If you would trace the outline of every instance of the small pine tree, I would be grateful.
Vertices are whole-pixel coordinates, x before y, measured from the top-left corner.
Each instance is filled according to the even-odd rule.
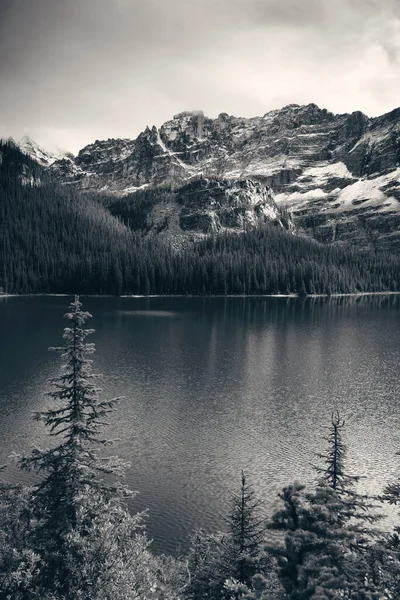
[[[400,477],[397,480],[389,483],[384,487],[382,499],[392,505],[396,505],[400,504]],[[396,456],[400,456],[400,451],[396,452]],[[397,530],[397,535],[399,532]]]
[[[87,357],[94,352],[94,345],[85,340],[94,331],[83,327],[90,314],[82,310],[79,298],[75,297],[66,316],[68,323],[64,333],[65,346],[53,349],[60,353],[65,362],[62,374],[50,381],[55,389],[48,394],[56,406],[38,414],[36,418],[42,420],[59,443],[47,450],[34,449],[31,454],[20,458],[20,467],[28,471],[33,470],[43,476],[41,482],[35,486],[31,499],[33,521],[29,538],[30,547],[39,558],[34,578],[25,598],[49,597],[82,599],[91,598],[135,598],[145,594],[134,595],[132,591],[146,584],[148,556],[141,515],[130,516],[124,501],[133,494],[114,477],[123,476],[124,464],[117,458],[99,458],[94,449],[108,443],[99,435],[105,420],[117,401],[100,401],[95,381],[98,376],[91,372],[91,360]]]
[[[321,477],[321,481],[325,483],[333,489],[339,492],[347,492],[348,488],[358,481],[359,477],[348,475],[345,471],[344,461],[346,453],[346,448],[342,438],[342,431],[345,425],[345,421],[341,419],[338,411],[335,411],[332,415],[329,429],[329,433],[326,439],[328,446],[325,453],[318,453],[317,456],[324,461],[325,467],[315,467],[316,471],[320,473]]]
[[[267,578],[260,573],[253,576],[251,586],[247,586],[233,581],[227,582],[225,588],[227,591],[229,600],[286,600],[287,597],[282,588],[276,574],[273,570]]]

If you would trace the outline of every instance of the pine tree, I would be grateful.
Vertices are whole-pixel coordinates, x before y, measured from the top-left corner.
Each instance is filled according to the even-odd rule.
[[[344,521],[351,522],[351,526],[354,532],[358,534],[358,546],[364,546],[372,536],[377,535],[376,531],[366,526],[365,523],[373,524],[384,517],[376,511],[377,507],[368,496],[358,493],[355,487],[361,476],[349,474],[346,467],[346,460],[347,448],[343,440],[343,430],[346,422],[340,417],[339,411],[335,411],[331,417],[331,422],[327,439],[327,448],[325,452],[317,454],[318,458],[323,459],[324,467],[314,466],[315,470],[320,474],[320,483],[328,486],[336,492],[342,501],[341,517]]]
[[[239,494],[232,493],[230,516],[224,518],[229,526],[229,533],[224,543],[222,558],[223,568],[227,577],[249,586],[253,577],[256,573],[265,572],[269,562],[264,550],[265,534],[265,519],[261,518],[259,514],[260,502],[256,499],[254,490],[247,482],[243,470],[241,476],[241,488]]]
[[[191,600],[221,600],[224,581],[224,575],[221,568],[221,559],[223,534],[207,534],[201,529],[197,529],[191,537],[191,544],[187,558],[187,562],[189,575],[189,581],[184,591],[184,597]]]
[[[380,569],[379,561],[384,563],[385,559],[381,559],[384,545],[374,543],[375,538],[382,537],[382,533],[370,526],[384,518],[378,510],[377,505],[366,495],[359,493],[355,487],[361,477],[347,473],[346,462],[347,449],[343,439],[343,433],[345,422],[337,411],[332,414],[327,440],[327,448],[325,452],[317,455],[324,463],[324,467],[314,467],[320,475],[320,484],[327,485],[334,491],[338,498],[338,518],[343,526],[354,536],[351,544],[347,550],[349,572],[353,572],[354,581],[369,581],[369,591],[378,589],[382,582],[382,578],[377,578],[376,574]],[[373,548],[380,547],[380,552],[375,552]]]
[[[332,414],[328,437],[326,439],[328,446],[325,453],[318,453],[317,456],[324,461],[325,467],[315,467],[316,471],[321,474],[321,481],[324,482],[335,490],[341,492],[346,492],[349,486],[358,481],[358,477],[348,475],[345,471],[344,462],[346,452],[346,448],[342,439],[342,430],[345,425],[345,421],[341,420],[338,410]]]
[[[6,599],[16,599],[24,596],[24,591],[31,586],[39,557],[29,546],[26,542],[29,534],[30,514],[29,502],[30,498],[29,487],[15,486],[0,482],[0,597]]]
[[[400,525],[396,524],[392,533],[389,537],[384,547],[388,550],[387,555],[384,557],[386,576],[389,575],[391,581],[389,586],[393,593],[393,598],[400,597]],[[387,484],[384,489],[381,499],[391,505],[396,506],[400,503],[400,477],[398,479]],[[400,450],[395,454],[400,456]]]
[[[83,327],[90,314],[82,310],[79,298],[75,297],[66,316],[69,325],[64,330],[65,346],[53,349],[60,353],[65,362],[62,374],[50,381],[54,389],[48,394],[56,406],[38,414],[36,418],[43,421],[50,431],[50,435],[56,437],[59,443],[47,450],[34,449],[30,455],[20,458],[20,467],[25,470],[34,470],[42,476],[41,482],[35,486],[31,501],[33,521],[29,538],[30,547],[39,558],[34,578],[26,597],[78,599],[135,598],[140,596],[139,586],[146,585],[148,555],[146,539],[142,531],[142,515],[130,516],[125,505],[125,500],[133,494],[115,478],[123,475],[124,465],[118,458],[100,458],[94,449],[108,444],[100,435],[105,419],[113,408],[117,399],[104,401],[99,399],[95,381],[98,376],[92,373],[90,356],[94,351],[94,345],[85,340],[94,331]]]
[[[284,506],[273,515],[269,528],[283,532],[283,543],[274,542],[268,547],[278,560],[278,575],[289,600],[328,600],[345,597],[355,600],[378,600],[381,596],[379,592],[365,587],[362,575],[354,569],[350,549],[354,542],[354,534],[341,517],[343,503],[336,491],[327,485],[318,485],[314,492],[306,493],[303,485],[296,483],[284,489],[280,496]]]
[[[400,504],[400,477],[395,481],[391,482],[386,485],[383,491],[382,499],[392,505],[396,505]],[[400,456],[400,450],[395,454]],[[398,535],[400,532],[400,527],[398,532],[397,530]]]

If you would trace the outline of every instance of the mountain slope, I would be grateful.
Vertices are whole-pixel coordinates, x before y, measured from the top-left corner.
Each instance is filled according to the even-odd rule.
[[[133,244],[130,230],[98,203],[52,181],[47,172],[13,144],[0,145],[0,262],[1,266],[0,280],[3,291],[27,293],[32,292],[71,292],[77,289],[84,291],[104,291],[118,289],[117,283],[120,277],[120,267],[125,251]]]
[[[290,211],[297,228],[321,242],[352,243],[364,248],[400,246],[400,108],[378,118],[370,118],[359,112],[337,116],[311,103],[307,106],[291,105],[255,118],[239,118],[222,113],[215,119],[209,119],[199,112],[182,112],[159,127],[146,128],[135,140],[123,139],[98,140],[82,149],[74,158],[70,156],[54,162],[50,168],[62,181],[83,190],[121,195],[165,184],[180,187],[200,177],[224,180],[253,180],[273,189],[276,202]]]
[[[399,258],[392,252],[366,253],[321,244],[287,232],[290,222],[278,209],[263,185],[258,191],[248,180],[227,182],[199,179],[178,190],[157,188],[146,197],[146,191],[121,198],[90,195],[53,181],[48,171],[24,154],[13,144],[0,146],[0,293],[59,293],[208,294],[345,293],[359,291],[397,291],[399,282]],[[147,222],[148,216],[173,202],[180,211],[180,232],[193,227],[193,220],[205,224],[208,233],[198,234],[197,243],[172,245],[169,238],[157,233],[156,223]],[[129,222],[129,213],[133,216],[133,227]]]

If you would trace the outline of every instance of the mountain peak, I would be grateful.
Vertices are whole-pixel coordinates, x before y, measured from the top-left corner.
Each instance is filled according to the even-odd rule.
[[[70,156],[71,154],[58,148],[48,149],[43,148],[28,136],[24,135],[17,144],[23,153],[29,156],[38,163],[43,166],[50,166],[57,160]]]
[[[201,110],[195,110],[191,111],[183,111],[174,115],[173,118],[175,120],[179,120],[186,117],[192,118],[190,117],[203,117],[204,119],[204,112]]]

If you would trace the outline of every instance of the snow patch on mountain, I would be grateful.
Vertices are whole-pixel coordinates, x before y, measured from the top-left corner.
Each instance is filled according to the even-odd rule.
[[[278,205],[282,205],[289,210],[293,210],[294,206],[298,209],[307,204],[311,201],[325,199],[327,196],[326,192],[319,188],[301,192],[295,192],[291,194],[276,194],[275,199]]]
[[[144,190],[149,187],[149,184],[144,184],[140,186],[133,186],[127,187],[122,190],[122,196],[137,192],[137,191]],[[101,191],[110,191],[108,190],[104,189]]]
[[[353,179],[352,175],[345,164],[342,162],[336,162],[338,163],[325,164],[318,166],[306,168],[298,179],[300,181],[308,180],[308,178],[312,178],[314,183],[318,181],[326,182],[326,180],[334,178]]]
[[[341,190],[338,196],[338,201],[341,203],[337,210],[349,210],[362,204],[365,206],[373,206],[378,210],[395,211],[400,213],[400,202],[395,197],[384,191],[387,186],[391,184],[396,184],[400,187],[400,168],[392,173],[370,179],[370,178],[357,181]]]
[[[312,186],[324,183],[335,177],[352,180],[342,188],[338,187],[328,192],[318,187],[313,187],[305,191],[298,191],[291,193],[282,193],[275,196],[276,204],[286,206],[289,210],[298,211],[311,202],[329,199],[321,209],[325,212],[338,212],[358,210],[361,204],[364,208],[373,208],[378,211],[394,211],[400,214],[400,201],[396,196],[400,191],[400,168],[388,174],[376,177],[371,177],[355,180],[342,163],[325,167],[308,168],[298,180],[300,184],[307,180],[308,186]]]

